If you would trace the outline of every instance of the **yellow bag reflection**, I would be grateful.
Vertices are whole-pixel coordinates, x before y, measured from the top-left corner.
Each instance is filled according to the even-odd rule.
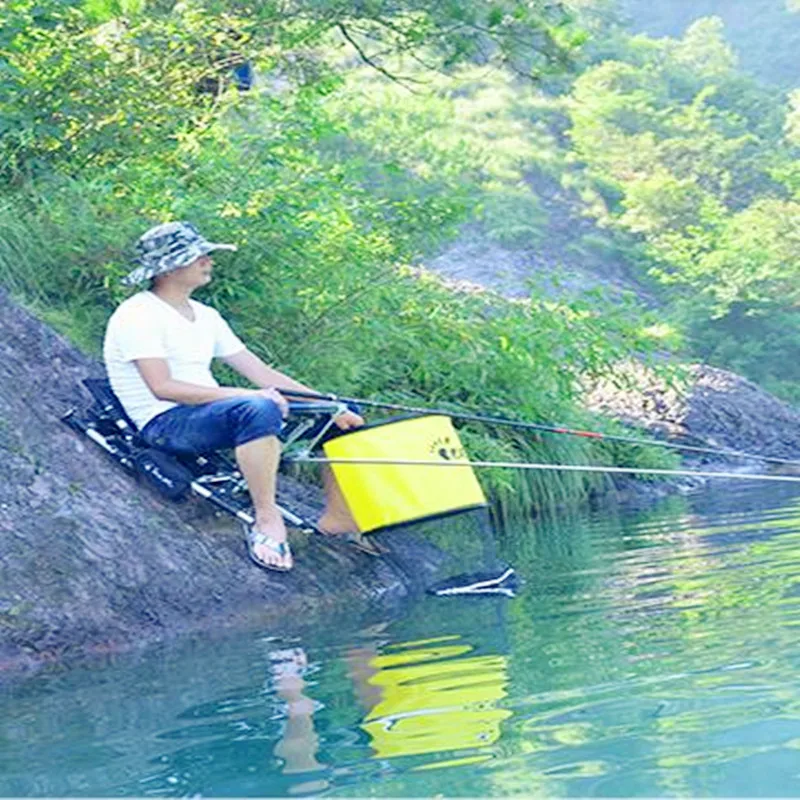
[[[421,466],[390,464],[334,464],[330,466],[360,532],[367,532],[388,526],[419,520],[443,514],[486,506],[486,499],[471,467]],[[449,417],[441,415],[429,415],[367,426],[333,439],[322,445],[327,458],[406,460],[464,462],[468,459]]]
[[[495,702],[506,696],[507,675],[505,657],[494,655],[460,658],[469,647],[437,648],[436,657],[451,657],[447,660],[386,668],[396,658],[401,665],[411,656],[417,661],[424,651],[377,657],[373,663],[383,668],[370,679],[370,684],[381,686],[383,699],[369,712],[361,727],[370,734],[376,758],[386,758],[485,747],[497,741],[500,735],[500,723],[511,715],[510,711],[494,707]]]

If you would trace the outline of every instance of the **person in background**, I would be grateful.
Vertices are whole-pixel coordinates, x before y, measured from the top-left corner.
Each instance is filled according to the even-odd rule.
[[[314,391],[271,367],[246,347],[216,310],[190,298],[195,291],[211,282],[214,266],[210,253],[217,250],[236,251],[235,245],[210,242],[190,222],[160,224],[144,233],[136,244],[138,266],[122,281],[130,286],[149,282],[149,287],[122,302],[109,319],[104,340],[104,359],[111,387],[148,445],[175,454],[198,454],[233,448],[239,469],[246,480],[255,511],[255,523],[247,531],[248,552],[256,564],[269,570],[286,571],[294,566],[285,525],[275,500],[276,478],[280,455],[279,433],[289,405],[280,390]],[[328,469],[323,473],[327,506],[317,526],[330,535],[346,534],[358,530]],[[209,369],[214,358],[218,358],[252,383],[255,388],[220,386]],[[350,409],[334,419],[339,430],[349,430],[365,424],[361,416]]]

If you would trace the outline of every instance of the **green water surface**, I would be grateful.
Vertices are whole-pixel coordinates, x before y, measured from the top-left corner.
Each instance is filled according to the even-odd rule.
[[[49,672],[5,689],[0,696],[0,796],[503,796],[800,796],[800,495],[746,484],[668,501],[646,512],[601,512],[504,531],[501,552],[526,580],[518,598],[423,598],[396,619],[377,622],[366,629],[325,627],[300,639],[282,638],[275,629],[157,647],[69,670]]]

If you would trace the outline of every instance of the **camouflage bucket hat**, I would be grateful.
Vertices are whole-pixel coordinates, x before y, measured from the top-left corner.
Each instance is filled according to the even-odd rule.
[[[129,286],[139,284],[149,279],[189,265],[199,258],[215,250],[223,250],[236,251],[236,245],[210,242],[204,238],[193,224],[183,221],[162,224],[152,228],[140,237],[135,246],[137,255],[134,261],[139,266],[122,279],[122,283]]]

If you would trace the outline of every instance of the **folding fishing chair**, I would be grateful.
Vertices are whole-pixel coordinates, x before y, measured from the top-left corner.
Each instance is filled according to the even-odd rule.
[[[245,480],[232,459],[222,451],[193,456],[176,455],[152,447],[145,443],[136,426],[127,415],[107,379],[90,379],[83,381],[94,402],[82,415],[72,408],[61,418],[68,426],[92,440],[117,462],[169,499],[180,500],[193,493],[248,525],[255,522]],[[280,435],[282,443],[282,462],[306,458],[330,431],[336,417],[347,409],[347,404],[336,401],[290,403],[288,418]],[[305,530],[316,531],[315,525],[290,510],[279,506],[281,513],[288,524]]]

